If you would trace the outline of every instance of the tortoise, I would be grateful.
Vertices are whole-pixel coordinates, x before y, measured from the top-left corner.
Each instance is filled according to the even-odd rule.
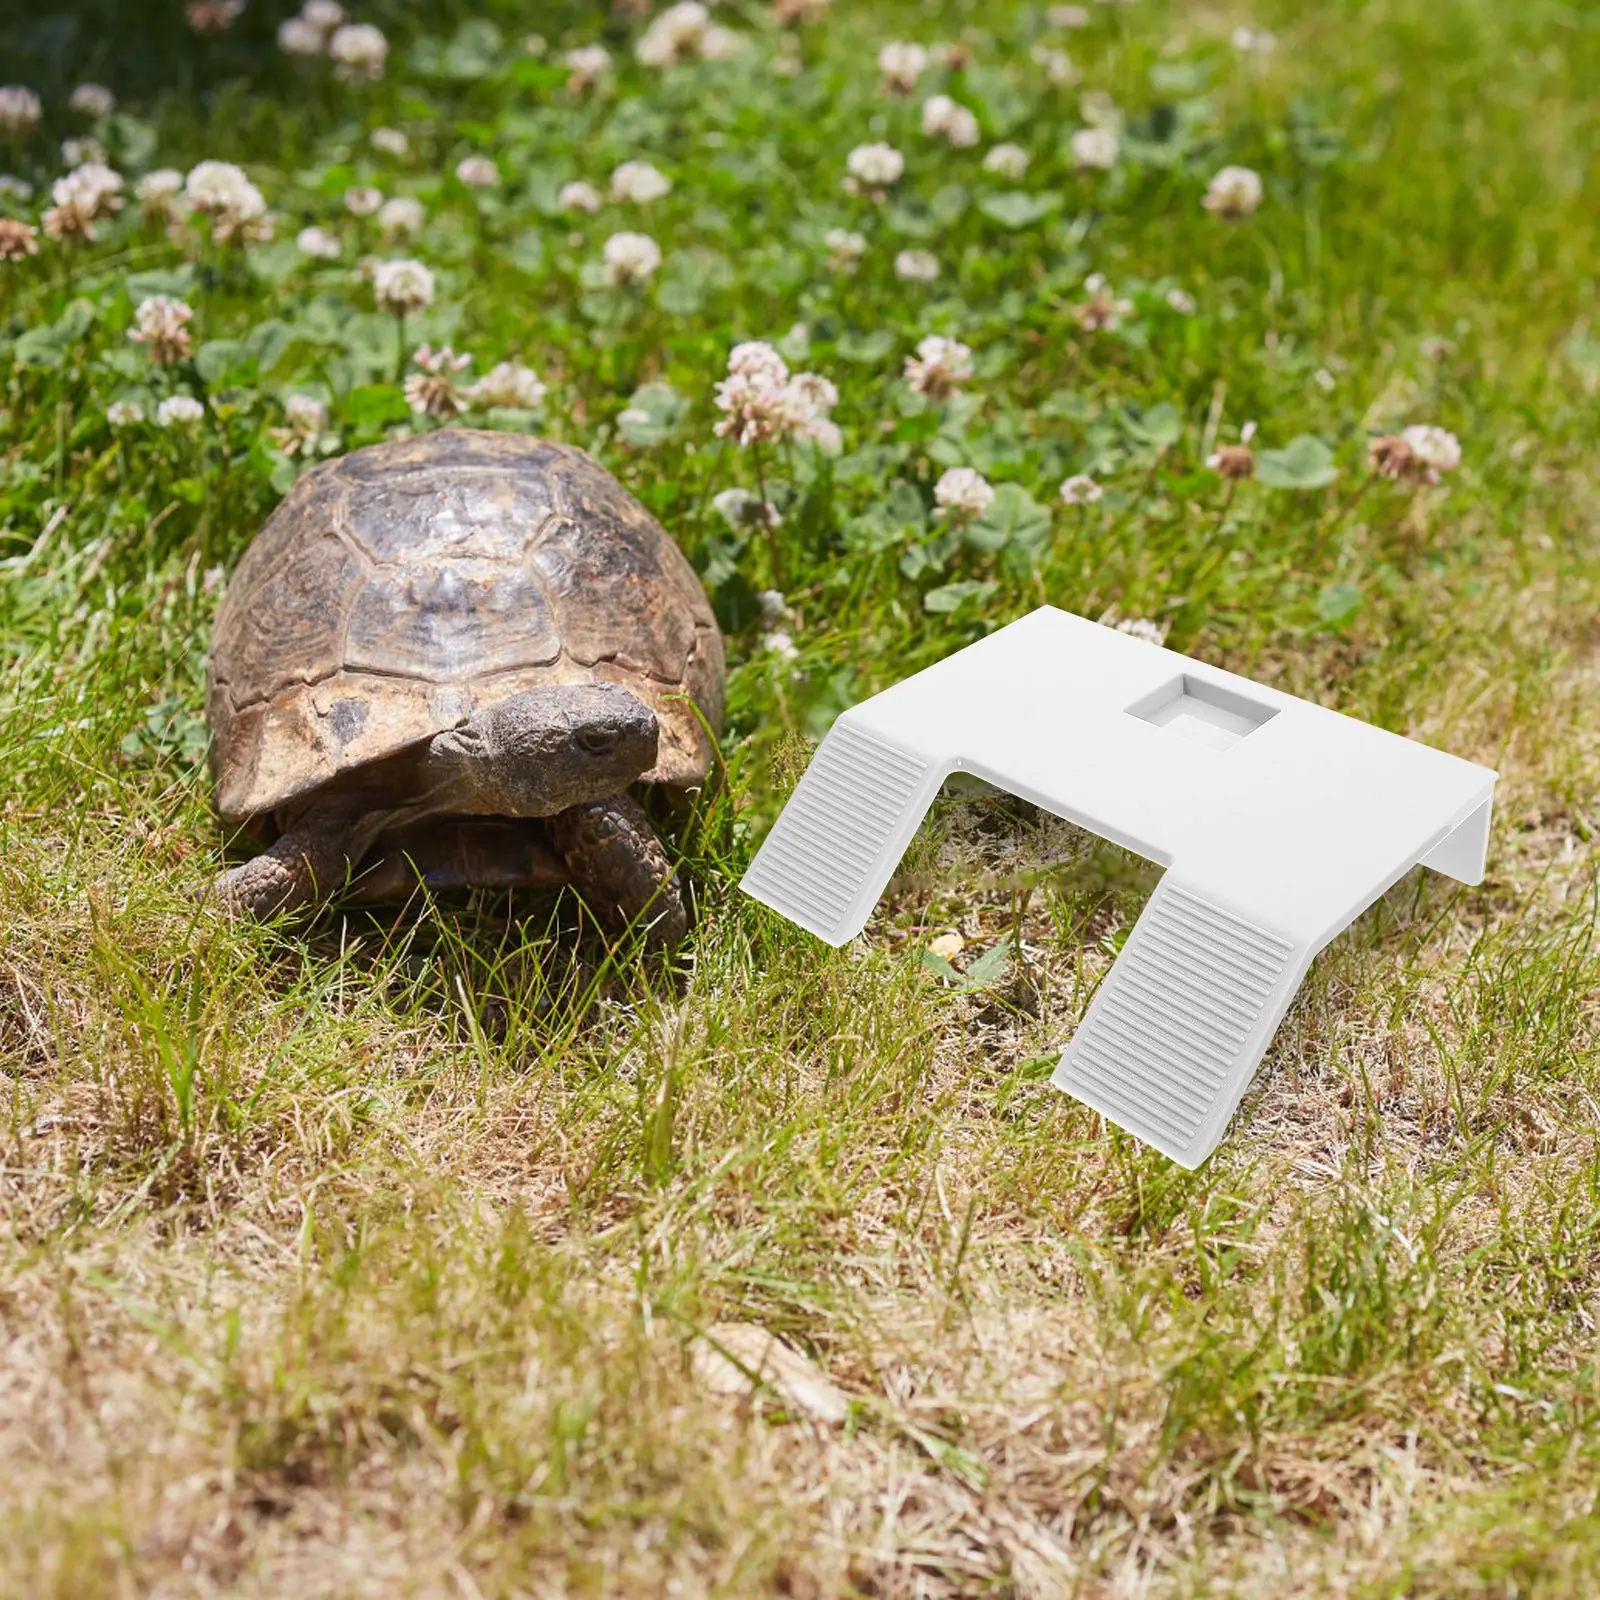
[[[724,643],[699,580],[664,528],[616,480],[580,449],[531,436],[448,428],[359,450],[306,471],[247,549],[216,616],[208,668],[207,705],[218,813],[267,848],[216,880],[227,908],[259,917],[313,904],[347,887],[354,901],[403,899],[417,888],[577,886],[607,916],[645,917],[652,941],[670,946],[686,932],[686,910],[669,861],[634,790],[648,784],[682,796],[707,774],[724,713]]]

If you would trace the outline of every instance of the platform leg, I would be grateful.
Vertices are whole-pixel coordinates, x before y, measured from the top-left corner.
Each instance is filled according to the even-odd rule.
[[[1215,1147],[1305,974],[1311,955],[1284,936],[1221,907],[1172,881],[1170,873],[1152,896],[1061,1059],[1051,1082],[1184,1166],[1195,1168]]]
[[[742,881],[743,890],[833,946],[842,945],[861,931],[945,776],[944,770],[841,719],[827,735]]]

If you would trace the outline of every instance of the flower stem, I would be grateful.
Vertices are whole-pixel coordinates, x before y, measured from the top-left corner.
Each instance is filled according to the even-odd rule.
[[[759,443],[753,442],[751,446],[753,468],[757,484],[758,504],[757,512],[763,532],[769,560],[773,586],[781,592],[784,587],[776,531],[769,516],[768,503],[765,487],[761,453]]]

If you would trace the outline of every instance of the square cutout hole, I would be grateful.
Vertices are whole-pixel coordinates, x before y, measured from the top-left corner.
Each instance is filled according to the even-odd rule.
[[[1218,750],[1227,749],[1258,729],[1278,713],[1276,708],[1254,701],[1246,696],[1185,673],[1178,678],[1128,707],[1127,712],[1157,727],[1164,728]]]

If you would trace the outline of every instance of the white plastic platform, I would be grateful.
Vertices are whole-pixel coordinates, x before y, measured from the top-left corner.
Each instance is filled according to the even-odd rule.
[[[835,722],[741,883],[745,891],[834,946],[859,934],[940,786],[953,771],[970,773],[1158,863],[1167,869],[1062,1056],[1052,1082],[1188,1168],[1213,1151],[1315,954],[1418,862],[1470,885],[1483,879],[1495,772],[1052,607],[1044,607],[850,710]]]

